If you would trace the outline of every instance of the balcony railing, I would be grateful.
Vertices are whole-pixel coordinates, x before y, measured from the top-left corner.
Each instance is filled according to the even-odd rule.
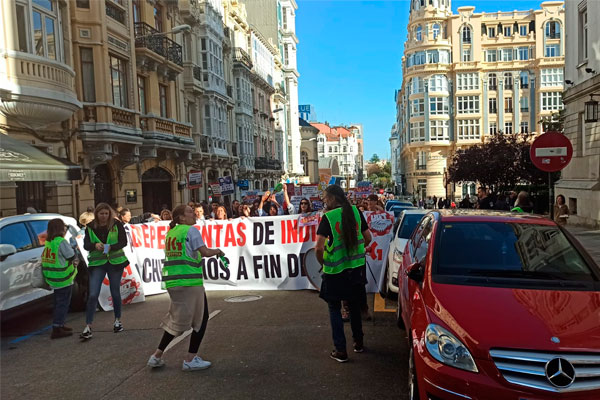
[[[248,53],[241,48],[236,47],[235,50],[233,59],[234,63],[240,63],[244,65],[249,69],[252,69],[253,65],[252,61]]]
[[[157,54],[178,65],[183,67],[182,50],[182,46],[178,44],[147,24],[142,22],[137,22],[135,25],[135,44],[136,48],[146,48]]]
[[[497,108],[490,108],[489,111],[491,114],[496,114],[497,112]]]
[[[194,65],[193,68],[193,76],[195,80],[201,81],[202,79],[202,71],[201,67]]]
[[[169,134],[180,137],[191,138],[191,127],[170,120],[154,117],[144,117],[140,119],[140,124],[142,127],[143,131],[154,131]]]
[[[489,85],[489,90],[497,90],[497,85],[493,84],[495,85]]]
[[[513,108],[505,108],[505,113],[513,113]]]
[[[272,170],[280,170],[281,168],[281,164],[279,160],[267,158],[268,157],[256,157],[255,160],[255,169]]]

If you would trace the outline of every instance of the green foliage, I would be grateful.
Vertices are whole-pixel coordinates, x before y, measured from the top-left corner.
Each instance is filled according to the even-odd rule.
[[[380,160],[380,159],[377,154],[373,154],[373,155],[369,161],[369,163],[370,163],[374,164],[379,162]]]
[[[381,189],[393,188],[393,183],[391,177],[391,162],[386,162],[383,167],[379,164],[375,163],[371,163],[367,164],[367,172],[368,180],[372,183],[374,188]]]

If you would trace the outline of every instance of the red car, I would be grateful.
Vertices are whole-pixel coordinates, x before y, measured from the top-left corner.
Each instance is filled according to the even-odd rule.
[[[399,275],[398,324],[405,327],[409,341],[409,398],[426,400],[451,399],[517,400],[564,399],[600,399],[600,268],[570,234],[548,219],[525,214],[491,213],[455,210],[441,210],[428,213],[416,228],[406,246]]]

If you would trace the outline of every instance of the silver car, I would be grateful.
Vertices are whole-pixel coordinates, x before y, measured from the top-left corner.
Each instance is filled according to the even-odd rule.
[[[4,312],[50,295],[52,291],[31,287],[32,273],[36,264],[41,263],[41,256],[44,246],[48,222],[56,217],[62,219],[69,228],[65,237],[73,246],[79,259],[78,273],[73,288],[71,307],[75,310],[84,310],[87,299],[88,287],[87,267],[74,239],[79,231],[78,226],[75,219],[57,214],[45,213],[41,214],[29,214],[0,218],[0,311]]]

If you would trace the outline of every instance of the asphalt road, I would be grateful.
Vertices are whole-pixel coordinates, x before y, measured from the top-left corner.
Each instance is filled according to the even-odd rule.
[[[365,322],[365,353],[349,353],[350,361],[342,365],[327,357],[333,348],[326,304],[311,291],[223,292],[208,292],[209,310],[212,316],[200,351],[202,357],[214,363],[207,371],[181,372],[181,363],[188,346],[188,337],[168,350],[165,355],[166,367],[158,370],[146,368],[147,359],[157,346],[162,333],[158,325],[170,302],[166,294],[147,297],[146,302],[125,306],[123,312],[124,333],[112,333],[113,312],[98,312],[94,326],[94,339],[81,343],[77,336],[55,340],[49,340],[50,330],[38,332],[51,322],[51,307],[37,307],[20,317],[2,323],[0,390],[2,399],[187,399],[327,399],[406,398],[407,346],[404,333],[393,325],[393,313],[375,313],[374,321]],[[261,295],[261,300],[239,303],[224,302],[224,298],[246,294]],[[71,313],[67,324],[79,332],[84,326],[84,313]],[[346,323],[346,334],[350,351],[352,342],[350,330]]]

